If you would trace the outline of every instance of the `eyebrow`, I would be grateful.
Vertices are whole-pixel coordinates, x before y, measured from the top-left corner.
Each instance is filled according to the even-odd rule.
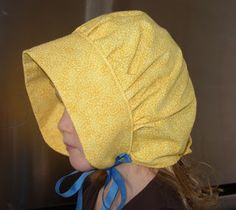
[[[55,94],[59,100],[63,103],[63,102],[54,84],[50,79],[49,82],[53,87],[55,91]]]
[[[59,100],[62,102],[62,100],[57,90],[58,89],[55,89],[55,93]]]

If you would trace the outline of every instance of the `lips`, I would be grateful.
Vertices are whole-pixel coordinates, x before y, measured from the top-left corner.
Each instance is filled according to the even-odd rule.
[[[66,150],[69,151],[76,149],[78,149],[76,147],[69,145],[65,144],[66,146]]]
[[[64,143],[66,147],[72,148],[76,148],[76,147],[67,143]]]

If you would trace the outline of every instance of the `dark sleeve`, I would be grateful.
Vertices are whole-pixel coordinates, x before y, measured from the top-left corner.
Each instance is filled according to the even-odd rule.
[[[181,210],[177,207],[178,208],[171,208],[165,207],[163,208],[158,209],[161,210]],[[182,208],[180,209],[182,210]]]
[[[83,210],[92,210],[94,209],[98,194],[101,187],[102,187],[102,183],[93,183],[88,180],[85,181],[83,188]]]
[[[124,210],[155,210],[187,210],[182,201],[182,200],[178,194],[171,186],[166,183],[159,180],[160,181],[154,181],[154,180],[144,188],[141,192],[128,202],[124,208]]]

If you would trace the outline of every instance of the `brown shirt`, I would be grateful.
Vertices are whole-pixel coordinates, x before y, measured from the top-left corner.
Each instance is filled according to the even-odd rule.
[[[186,210],[179,195],[171,186],[164,182],[159,179],[152,179],[146,186],[142,191],[141,191],[127,203],[125,205],[122,210]],[[104,183],[100,183],[92,184],[90,182],[86,182],[84,186],[83,201],[83,210],[94,210],[95,205],[98,194],[100,190]]]

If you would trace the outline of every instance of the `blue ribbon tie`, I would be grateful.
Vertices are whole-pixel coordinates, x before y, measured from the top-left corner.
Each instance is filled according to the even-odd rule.
[[[129,155],[125,153],[123,153],[118,156],[117,157],[115,162],[113,166],[108,168],[106,168],[107,176],[106,180],[105,181],[104,188],[102,196],[102,205],[101,210],[110,210],[110,209],[115,198],[119,190],[121,194],[121,200],[120,204],[116,210],[120,210],[124,207],[126,199],[127,193],[126,195],[126,190],[125,183],[120,172],[114,167],[122,163],[128,163],[132,161]],[[60,186],[63,181],[68,177],[77,173],[80,173],[80,171],[74,171],[60,178],[57,182],[55,186],[55,189],[56,193],[63,197],[67,198],[72,196],[78,192],[78,194],[76,206],[76,210],[82,210],[83,203],[83,185],[86,178],[91,174],[97,170],[93,169],[82,173],[80,176],[74,183],[70,188],[70,189],[65,192],[64,193],[60,192]],[[107,186],[110,182],[112,180],[114,181],[113,182],[107,194],[105,201],[104,200],[104,191]]]

